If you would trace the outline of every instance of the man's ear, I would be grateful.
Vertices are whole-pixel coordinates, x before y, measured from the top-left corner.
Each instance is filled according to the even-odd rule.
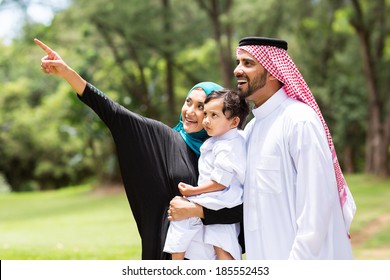
[[[269,80],[273,81],[278,79],[276,78],[271,74],[268,72],[269,76]]]

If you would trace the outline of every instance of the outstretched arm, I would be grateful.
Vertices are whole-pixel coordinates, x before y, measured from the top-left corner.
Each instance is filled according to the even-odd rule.
[[[79,95],[81,96],[86,86],[86,82],[79,74],[66,64],[64,60],[60,56],[60,55],[38,39],[34,39],[34,42],[47,54],[41,60],[41,68],[43,72],[60,77],[66,80]]]

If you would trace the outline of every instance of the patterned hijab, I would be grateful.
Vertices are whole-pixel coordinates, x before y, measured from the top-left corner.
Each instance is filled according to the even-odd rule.
[[[179,122],[173,129],[179,132],[181,136],[186,143],[195,153],[199,158],[200,152],[200,147],[208,136],[206,131],[203,129],[198,132],[190,133],[188,133],[184,130],[183,125],[182,116],[180,113],[180,117]],[[201,88],[205,92],[207,97],[212,91],[222,89],[222,86],[212,82],[201,82],[192,87],[189,91],[187,95],[187,98],[191,92],[196,88]]]
[[[287,53],[287,42],[277,39],[257,37],[248,37],[240,40],[239,46],[237,49],[237,54],[240,49],[245,51],[252,55],[267,71],[285,85],[283,87],[287,95],[308,105],[316,112],[320,119],[325,130],[328,142],[332,155],[333,163],[336,176],[340,202],[343,212],[346,229],[349,230],[353,217],[356,211],[356,206],[343,175],[337,157],[335,149],[330,132],[317,103],[308,86],[294,63]]]

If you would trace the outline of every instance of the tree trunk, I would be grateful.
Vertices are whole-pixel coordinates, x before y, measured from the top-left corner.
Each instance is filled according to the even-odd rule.
[[[172,52],[170,48],[172,41],[170,35],[172,34],[171,17],[170,0],[162,0],[163,8],[164,34],[167,34],[166,44],[165,45],[169,48],[164,52],[164,56],[166,63],[166,86],[168,106],[168,123],[173,124],[176,119],[175,110],[174,86],[174,76],[173,72],[174,66],[174,60]]]
[[[386,123],[382,123],[381,116],[385,115],[384,112],[384,108],[381,103],[377,85],[377,78],[374,63],[375,59],[373,55],[381,52],[375,52],[371,47],[369,35],[372,34],[367,30],[370,30],[365,24],[362,8],[358,0],[351,0],[356,13],[355,17],[351,20],[351,24],[354,28],[360,42],[360,49],[364,72],[367,84],[368,100],[368,129],[366,137],[366,146],[365,159],[366,161],[365,172],[377,175],[388,176],[388,151],[389,143],[387,134]]]
[[[383,108],[379,103],[377,90],[373,70],[370,66],[370,62],[368,44],[367,44],[361,40],[361,45],[364,71],[367,83],[369,99],[368,108],[368,129],[366,137],[366,150],[365,157],[366,161],[365,172],[377,175],[388,176],[387,157],[388,159],[388,142],[384,133],[385,124],[381,122],[381,117]]]
[[[220,15],[223,14],[227,15],[230,11],[232,4],[232,0],[210,0],[211,3],[209,7],[203,0],[198,0],[200,7],[205,10],[210,19],[212,23],[213,31],[215,40],[217,45],[222,82],[224,87],[232,87],[232,75],[234,67],[233,62],[231,55],[231,37],[232,29],[230,23],[226,23],[222,24],[220,20]]]
[[[344,149],[344,154],[343,158],[344,168],[343,167],[344,173],[348,173],[350,174],[354,172],[354,160],[353,149],[351,145],[347,145]]]

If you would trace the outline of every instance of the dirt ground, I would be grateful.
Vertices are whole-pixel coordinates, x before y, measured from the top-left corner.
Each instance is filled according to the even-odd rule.
[[[390,213],[387,213],[370,222],[366,227],[364,227],[361,231],[353,233],[351,237],[352,246],[353,246],[355,253],[354,255],[355,259],[366,260],[368,259],[373,260],[390,260],[390,244],[381,248],[367,249],[363,248],[364,243],[370,239],[373,236],[382,230],[390,224]]]

